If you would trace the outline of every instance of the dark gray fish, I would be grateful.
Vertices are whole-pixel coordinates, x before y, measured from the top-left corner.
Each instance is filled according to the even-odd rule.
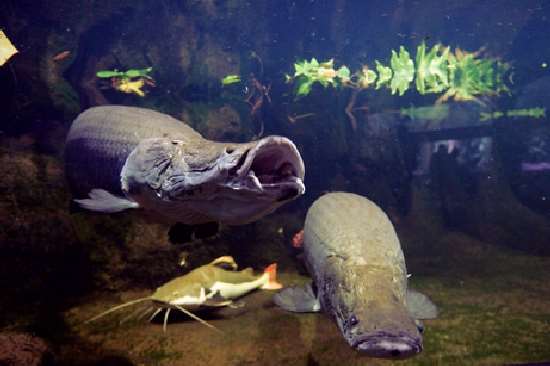
[[[306,265],[313,278],[313,285],[305,288],[290,287],[275,295],[274,300],[276,304],[289,311],[300,312],[322,311],[334,318],[346,341],[355,349],[371,357],[402,358],[413,356],[422,350],[421,324],[418,319],[428,319],[437,317],[437,309],[425,295],[407,289],[407,278],[404,258],[397,235],[387,215],[377,206],[365,197],[349,193],[329,193],[315,201],[307,214],[304,230],[304,248]]]
[[[296,146],[288,139],[277,135],[246,143],[221,143],[208,140],[182,122],[162,113],[142,108],[118,106],[103,106],[88,109],[79,115],[72,125],[67,138],[65,156],[67,178],[74,193],[78,196],[87,198],[75,200],[84,208],[100,212],[117,212],[131,208],[143,208],[168,221],[192,225],[213,222],[219,222],[231,225],[245,224],[256,220],[304,193],[304,165]]]

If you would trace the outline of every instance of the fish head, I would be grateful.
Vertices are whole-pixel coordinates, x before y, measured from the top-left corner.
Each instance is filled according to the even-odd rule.
[[[184,223],[193,224],[203,222],[216,221],[231,225],[240,225],[254,221],[272,212],[283,204],[300,196],[305,192],[304,179],[305,170],[303,161],[294,143],[285,137],[277,136],[269,136],[258,140],[243,144],[210,142],[198,144],[189,144],[184,141],[172,143],[172,148],[151,160],[159,174],[154,181],[155,195],[160,197],[163,202],[169,202],[164,212]]]
[[[351,347],[362,354],[371,357],[398,359],[410,358],[422,351],[422,338],[419,327],[406,308],[403,297],[393,287],[393,283],[382,280],[374,282],[371,274],[366,278],[359,269],[352,267],[332,285],[330,289],[323,294],[325,307],[334,317],[343,336]]]

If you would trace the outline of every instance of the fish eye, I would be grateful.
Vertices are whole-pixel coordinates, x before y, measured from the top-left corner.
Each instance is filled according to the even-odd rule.
[[[358,320],[355,315],[351,315],[351,317],[349,319],[349,323],[352,327],[353,326],[357,325],[359,321]]]
[[[226,147],[226,153],[230,154],[234,152],[235,150],[231,147]]]
[[[422,334],[424,331],[424,327],[423,323],[419,320],[415,320],[416,325],[419,332],[420,333]]]

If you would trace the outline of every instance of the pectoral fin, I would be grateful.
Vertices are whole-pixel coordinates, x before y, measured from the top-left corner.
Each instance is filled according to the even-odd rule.
[[[274,295],[273,299],[276,305],[290,312],[320,312],[320,301],[315,296],[311,284],[307,285],[302,287],[294,286],[286,288]]]
[[[139,207],[138,203],[121,197],[116,196],[103,189],[92,189],[89,194],[89,199],[75,199],[74,201],[78,203],[82,207],[89,210],[98,212],[109,213],[121,212],[127,209]]]
[[[425,295],[421,293],[411,289],[407,289],[406,297],[406,301],[407,307],[411,315],[415,319],[435,319],[438,315],[438,311],[436,305]]]

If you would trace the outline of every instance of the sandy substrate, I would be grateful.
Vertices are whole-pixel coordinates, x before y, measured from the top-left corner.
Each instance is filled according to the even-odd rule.
[[[61,347],[61,358],[66,362],[81,363],[84,359],[90,363],[140,365],[383,365],[393,362],[361,357],[346,344],[333,321],[323,314],[291,314],[276,308],[271,300],[272,292],[258,291],[244,298],[245,306],[235,309],[225,308],[215,314],[204,314],[206,319],[224,333],[218,333],[182,315],[172,316],[165,334],[162,329],[162,314],[151,323],[145,321],[130,321],[120,325],[118,321],[130,312],[125,311],[88,325],[76,324],[116,304],[146,295],[148,292],[138,291],[97,298],[89,303],[69,310],[65,317],[76,337]],[[493,365],[550,360],[550,285],[546,279],[550,277],[550,259],[495,252],[477,259],[478,264],[450,266],[443,276],[415,276],[411,284],[430,296],[439,307],[441,316],[437,319],[425,322],[424,351],[414,358],[397,363],[401,365]],[[294,273],[283,273],[280,277],[285,284],[306,282],[308,278]],[[471,271],[478,266],[484,266],[481,272]]]

